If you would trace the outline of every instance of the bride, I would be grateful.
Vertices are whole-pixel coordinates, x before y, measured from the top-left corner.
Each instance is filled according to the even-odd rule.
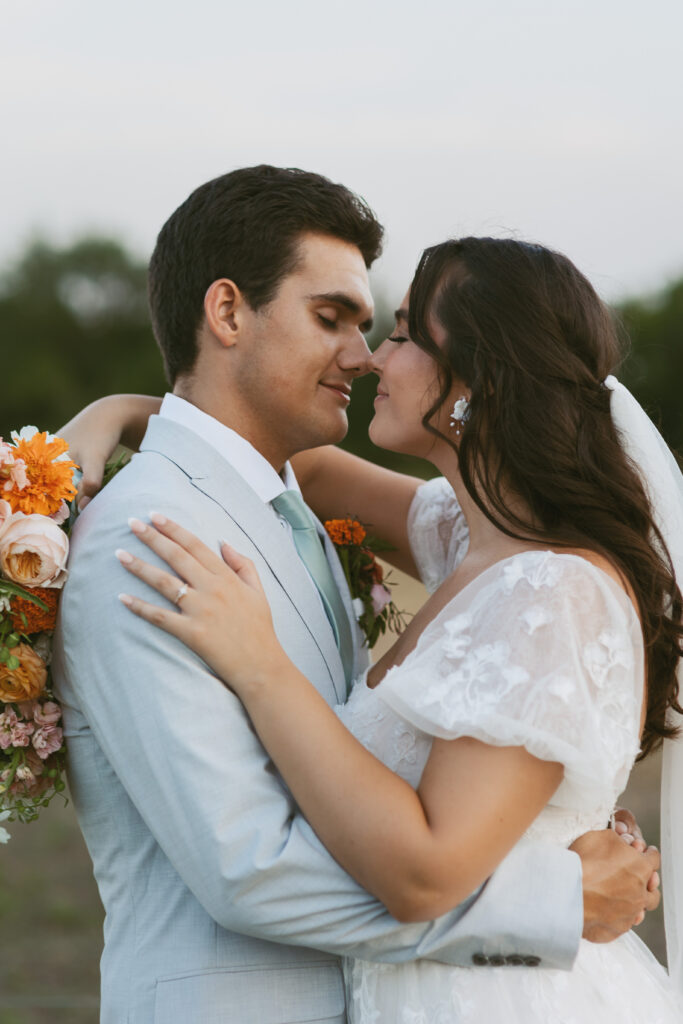
[[[682,571],[683,497],[677,467],[642,410],[610,374],[618,360],[618,343],[609,315],[588,282],[566,258],[539,246],[508,240],[468,238],[437,245],[424,253],[392,334],[371,358],[380,382],[369,436],[380,446],[430,459],[443,476],[420,487],[410,507],[408,528],[413,558],[433,594],[396,643],[355,685],[346,704],[333,713],[283,652],[275,632],[254,565],[225,544],[220,558],[163,514],[130,526],[171,568],[170,574],[119,551],[123,565],[173,603],[182,580],[189,586],[176,609],[120,595],[131,611],[184,640],[236,691],[306,818],[341,865],[403,922],[433,919],[456,905],[485,880],[513,847],[532,837],[564,846],[608,820],[639,751],[646,756],[664,739],[672,750],[681,652],[683,604],[674,571]],[[395,965],[348,961],[346,968],[352,1024],[447,1024],[464,1021],[680,1021],[683,1007],[670,979],[636,936],[630,933],[607,945],[583,942],[571,973],[532,966],[454,968],[426,961]],[[323,516],[350,510],[389,535],[403,505],[384,474],[380,493],[371,466],[339,450],[298,455],[295,466],[307,500]],[[669,956],[678,969],[680,952],[675,944]]]

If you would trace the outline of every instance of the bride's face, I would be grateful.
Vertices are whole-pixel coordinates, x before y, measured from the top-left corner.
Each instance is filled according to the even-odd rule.
[[[395,313],[396,324],[393,332],[373,354],[368,367],[379,376],[374,416],[369,428],[370,439],[379,447],[424,458],[433,458],[435,446],[444,444],[424,427],[422,419],[438,397],[440,390],[437,365],[429,354],[411,340],[408,331],[408,310],[409,292]],[[458,440],[454,430],[450,425],[450,412],[454,401],[461,396],[469,397],[469,390],[460,381],[455,381],[452,398],[448,397],[431,421],[435,428],[453,440]],[[446,332],[434,317],[428,322],[431,335],[438,346],[445,342]]]

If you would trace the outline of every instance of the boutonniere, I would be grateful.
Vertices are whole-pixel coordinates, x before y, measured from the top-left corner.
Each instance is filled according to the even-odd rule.
[[[358,622],[365,636],[368,648],[372,648],[387,629],[399,634],[405,626],[405,613],[399,610],[393,601],[389,587],[393,586],[377,559],[375,552],[392,550],[391,545],[369,535],[365,527],[356,519],[347,517],[325,521],[325,528],[337,551],[349,588]]]

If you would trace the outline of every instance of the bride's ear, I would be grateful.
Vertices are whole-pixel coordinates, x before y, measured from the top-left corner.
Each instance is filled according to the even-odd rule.
[[[236,342],[239,329],[241,316],[244,311],[246,301],[237,285],[229,279],[218,279],[211,284],[207,290],[204,300],[204,310],[207,328],[224,348],[232,347]]]

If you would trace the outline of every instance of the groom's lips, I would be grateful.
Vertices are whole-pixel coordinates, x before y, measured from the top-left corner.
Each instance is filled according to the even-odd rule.
[[[338,382],[320,381],[320,385],[336,393],[348,404],[351,397],[351,385],[345,382]]]

